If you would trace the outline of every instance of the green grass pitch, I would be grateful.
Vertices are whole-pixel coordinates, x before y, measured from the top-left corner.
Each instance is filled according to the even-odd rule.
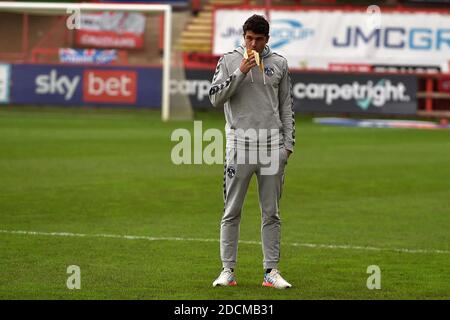
[[[252,242],[260,242],[260,217],[255,177],[248,192],[243,212],[237,270],[238,287],[232,288],[212,288],[211,284],[220,271],[219,246],[219,225],[223,207],[223,165],[172,165],[169,152],[176,143],[170,141],[171,132],[178,127],[193,130],[193,122],[160,122],[160,112],[42,108],[12,108],[1,106],[0,115],[0,299],[450,299],[450,133],[446,131],[331,127],[313,124],[309,118],[297,116],[297,142],[295,152],[289,161],[281,205],[282,227],[282,247],[280,268],[285,278],[295,286],[285,291],[261,287],[263,274],[261,246]],[[218,113],[196,113],[196,120],[203,120],[203,128],[224,128],[223,116]],[[68,265],[78,265],[81,269],[81,290],[69,290],[66,286]],[[370,264],[381,268],[381,290],[369,290],[366,285]],[[57,234],[20,234],[13,231],[32,231]],[[126,235],[151,237],[155,240],[119,237]],[[64,232],[86,236],[60,236]],[[118,237],[99,237],[100,233]]]

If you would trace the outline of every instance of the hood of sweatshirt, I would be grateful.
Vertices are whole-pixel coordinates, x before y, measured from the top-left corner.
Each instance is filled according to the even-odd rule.
[[[262,53],[260,54],[261,62],[264,71],[264,59],[265,59],[272,55],[272,51],[269,46],[266,45],[264,48]],[[240,45],[239,47],[235,49],[235,50],[243,56],[246,49],[245,46]],[[263,80],[264,85],[266,85],[265,73],[263,70],[262,74]],[[251,81],[253,82],[253,77],[252,70],[250,70]]]

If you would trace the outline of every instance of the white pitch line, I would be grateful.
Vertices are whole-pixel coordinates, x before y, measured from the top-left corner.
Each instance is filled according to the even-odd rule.
[[[0,233],[7,234],[32,235],[37,236],[75,237],[96,238],[110,238],[130,240],[164,241],[183,241],[206,242],[219,242],[219,239],[188,238],[180,237],[160,237],[140,236],[128,235],[106,234],[84,234],[80,233],[58,232],[23,231],[19,230],[0,230]],[[362,250],[365,251],[389,251],[403,253],[443,254],[450,254],[450,251],[446,250],[432,249],[418,249],[396,248],[385,248],[366,246],[338,245],[321,244],[301,243],[282,243],[282,244],[291,246],[300,247],[324,249]],[[261,245],[261,242],[240,240],[239,243],[253,245]]]

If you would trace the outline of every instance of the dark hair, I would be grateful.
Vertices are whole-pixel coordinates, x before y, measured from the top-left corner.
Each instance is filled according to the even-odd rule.
[[[244,36],[247,31],[251,31],[255,33],[256,34],[263,34],[266,36],[270,35],[269,34],[269,24],[267,20],[261,15],[258,15],[254,14],[254,15],[247,19],[244,24],[243,26],[243,30]]]

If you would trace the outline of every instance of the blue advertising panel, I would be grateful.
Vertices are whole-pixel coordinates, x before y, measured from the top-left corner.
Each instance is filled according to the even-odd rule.
[[[11,101],[16,104],[77,105],[120,106],[127,106],[161,108],[162,73],[161,68],[141,67],[112,67],[90,66],[13,64],[12,69]]]

